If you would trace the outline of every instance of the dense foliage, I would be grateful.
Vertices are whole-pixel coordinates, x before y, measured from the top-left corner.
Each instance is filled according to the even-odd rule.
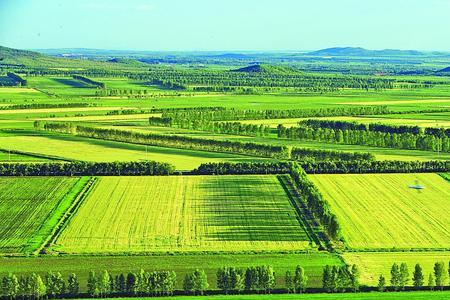
[[[248,142],[248,143],[241,142],[213,140],[173,135],[148,134],[129,131],[110,129],[105,129],[83,126],[79,126],[68,123],[44,123],[44,130],[74,134],[85,137],[141,144],[156,146],[195,150],[200,150],[218,152],[225,152],[272,158],[281,159],[285,159],[289,158],[289,152],[286,146],[281,146],[261,144]]]
[[[450,137],[446,136],[437,136],[433,134],[417,133],[419,134],[409,133],[398,133],[378,131],[354,129],[341,129],[339,124],[336,128],[328,128],[333,122],[324,121],[325,127],[319,127],[304,126],[304,123],[297,127],[287,128],[281,125],[278,126],[278,137],[283,138],[318,141],[330,143],[371,146],[377,147],[405,149],[444,152],[450,152]],[[372,128],[376,129],[384,130],[390,126],[381,126]],[[311,120],[313,124],[322,123],[322,121]],[[361,126],[354,124],[352,125],[346,124],[346,128],[354,126]],[[398,131],[401,129],[393,127],[393,131]],[[341,122],[335,123],[340,124]]]
[[[274,110],[248,110],[242,109],[200,110],[202,111],[194,110],[183,111],[177,110],[163,113],[162,117],[173,119],[174,123],[184,122],[184,120],[195,121],[193,120],[220,121],[249,120],[266,119],[302,118],[311,117],[349,116],[366,115],[372,115],[387,114],[391,111],[385,106],[357,106],[353,107],[342,107],[330,108],[308,109]]]
[[[306,202],[309,209],[316,218],[320,220],[321,223],[325,228],[331,239],[336,240],[342,239],[340,230],[340,226],[337,220],[336,215],[331,212],[328,202],[324,200],[322,195],[316,186],[308,179],[305,171],[297,164],[293,163],[291,167],[290,174],[296,186],[301,199]]]
[[[80,176],[84,175],[91,176],[124,175],[168,175],[173,173],[174,167],[170,164],[151,161],[145,161],[141,162],[103,162],[99,163],[89,162],[81,162],[59,163],[54,162],[46,163],[4,163],[0,164],[0,176]]]

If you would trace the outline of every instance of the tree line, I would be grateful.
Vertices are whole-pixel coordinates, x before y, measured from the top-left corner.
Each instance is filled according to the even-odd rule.
[[[268,136],[270,132],[270,127],[266,125],[262,124],[259,125],[255,124],[245,124],[238,122],[215,122],[207,120],[191,120],[185,119],[178,121],[171,118],[165,117],[149,117],[149,124],[154,126],[175,127],[209,132],[216,133],[236,135],[253,136]]]
[[[340,144],[360,145],[377,147],[403,149],[431,151],[444,152],[450,152],[450,137],[445,136],[441,137],[427,134],[397,133],[382,132],[376,131],[347,129],[343,130],[330,128],[324,128],[320,127],[316,128],[301,125],[296,127],[287,128],[282,125],[278,125],[278,137],[282,138],[317,141]]]
[[[334,266],[326,265],[323,270],[322,281],[322,285],[323,289],[329,293],[334,292],[345,292],[351,290],[355,292],[359,291],[360,286],[359,279],[360,274],[358,269],[356,265],[348,266],[350,265],[340,266]]]
[[[0,110],[8,110],[27,109],[33,109],[54,108],[73,108],[84,107],[95,106],[95,104],[79,102],[77,103],[37,103],[21,104],[17,104],[6,106],[2,106],[1,105]]]
[[[73,79],[81,81],[89,85],[92,85],[98,88],[104,89],[106,87],[104,82],[95,81],[91,79],[84,76],[78,75],[72,75]]]
[[[310,127],[314,129],[327,128],[335,130],[356,130],[387,133],[396,134],[431,135],[441,138],[445,136],[450,137],[450,129],[430,127],[424,128],[417,126],[395,125],[376,123],[367,124],[348,121],[320,120],[316,119],[310,119],[306,120],[301,120],[298,125]]]
[[[177,286],[177,275],[175,271],[147,271],[141,269],[137,272],[122,273],[114,275],[106,270],[100,272],[90,271],[86,283],[86,294],[81,291],[77,274],[70,272],[66,281],[60,272],[49,271],[43,276],[33,273],[29,276],[22,275],[18,276],[12,273],[1,278],[1,294],[9,299],[37,299],[63,297],[80,298],[86,295],[95,298],[102,298],[110,296],[133,296],[137,297],[158,296],[172,296]],[[275,288],[275,273],[273,267],[269,265],[251,266],[244,269],[232,267],[224,267],[217,270],[217,287],[223,294],[247,292],[268,293]],[[184,293],[192,295],[203,295],[205,291],[209,290],[209,283],[207,274],[200,268],[185,274],[182,283]],[[307,277],[303,274],[303,284],[306,288]]]
[[[422,267],[418,262],[415,266],[411,277],[410,272],[406,263],[394,263],[390,270],[390,274],[389,287],[386,278],[383,274],[379,275],[377,287],[380,292],[389,290],[394,291],[402,291],[412,283],[412,287],[415,289],[422,289],[427,288],[431,290],[437,289],[442,290],[448,285],[448,279],[450,276],[450,261],[447,268],[444,262],[435,262],[432,272],[428,274],[428,278],[424,272]]]
[[[42,128],[47,131],[57,132],[76,135],[93,138],[148,145],[182,149],[197,150],[216,152],[226,152],[253,156],[264,157],[287,160],[292,159],[300,161],[313,161],[328,160],[333,161],[338,160],[368,159],[373,160],[373,155],[366,153],[360,153],[340,152],[329,150],[318,150],[306,148],[294,148],[290,149],[284,146],[258,143],[208,139],[174,135],[165,135],[150,133],[141,133],[130,131],[111,129],[104,129],[92,127],[76,125],[72,123],[60,122],[47,122],[43,123],[35,122],[35,128],[39,129]]]
[[[0,175],[3,176],[110,176],[118,176],[122,175],[127,176],[154,175],[169,175],[174,173],[174,166],[167,163],[164,163],[152,161],[130,162],[75,162],[58,162],[36,163],[0,163]]]
[[[189,137],[173,135],[167,135],[139,133],[135,132],[111,129],[105,129],[83,126],[78,126],[68,123],[44,123],[44,129],[50,131],[74,134],[85,137],[134,143],[174,148],[220,152],[226,152],[256,156],[283,159],[289,158],[288,148],[284,146],[279,146],[253,143],[249,142],[248,143],[231,141],[224,141]]]
[[[308,179],[307,174],[297,163],[292,163],[291,166],[290,174],[300,198],[307,203],[307,206],[313,216],[317,218],[324,227],[330,238],[335,241],[339,241],[342,240],[340,225],[335,214],[331,210],[327,201],[324,200],[322,195],[317,187]]]
[[[380,173],[419,173],[446,172],[450,171],[450,161],[368,161],[360,160],[358,161],[339,161],[335,162],[331,161],[321,162],[297,162],[307,174],[339,174]],[[202,164],[191,172],[192,174],[211,175],[253,174],[290,174],[293,162],[246,162],[238,163],[222,162],[220,163],[206,163]]]
[[[345,116],[372,115],[388,114],[390,111],[387,106],[355,106],[353,107],[335,107],[327,108],[305,109],[270,110],[250,110],[240,109],[200,110],[202,111],[194,110],[183,111],[179,110],[168,111],[162,114],[162,118],[170,118],[174,120],[173,122],[176,123],[182,122],[181,120],[229,121],[246,120],[271,119],[297,118],[318,117]]]

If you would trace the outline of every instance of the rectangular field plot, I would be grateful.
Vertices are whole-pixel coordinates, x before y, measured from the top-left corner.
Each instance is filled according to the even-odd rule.
[[[295,250],[309,247],[309,238],[298,220],[297,215],[288,197],[276,176],[176,176],[172,177],[101,177],[77,212],[57,240],[53,250],[71,253],[187,251]]]
[[[337,216],[347,245],[352,248],[450,248],[450,217],[449,213],[450,205],[450,183],[436,174],[367,174],[345,175],[310,175],[310,179],[317,185],[324,197],[330,204],[332,210]],[[423,186],[422,190],[410,188],[418,185]]]
[[[59,219],[70,205],[73,197],[70,197],[74,189],[79,186],[83,186],[85,179],[75,178],[53,177],[0,177],[0,253],[28,253],[33,251],[40,246],[49,235]]]

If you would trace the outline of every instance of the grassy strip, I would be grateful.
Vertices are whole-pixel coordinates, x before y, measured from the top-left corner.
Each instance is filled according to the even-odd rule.
[[[72,203],[76,202],[76,198],[77,196],[89,180],[89,177],[81,177],[67,193],[59,202],[59,203],[50,214],[50,217],[42,224],[37,233],[28,243],[27,247],[23,251],[27,253],[31,252],[36,255],[45,245],[57,229],[61,223],[64,219],[64,214],[70,207]]]
[[[419,292],[397,292],[381,293],[377,292],[363,293],[358,293],[350,294],[352,293],[330,294],[279,294],[263,295],[259,294],[255,295],[225,295],[203,296],[183,296],[165,297],[162,299],[171,300],[202,300],[206,299],[213,300],[262,300],[266,299],[275,300],[375,300],[396,300],[400,299],[417,300],[435,300],[450,299],[450,292],[448,291],[442,292],[423,291]],[[123,300],[150,299],[150,298],[141,297],[139,298],[120,298]],[[103,298],[106,299],[114,299],[112,298]]]

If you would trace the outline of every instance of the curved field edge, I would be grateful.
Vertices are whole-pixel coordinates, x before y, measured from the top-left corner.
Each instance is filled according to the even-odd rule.
[[[89,180],[89,177],[80,177],[74,184],[66,194],[62,197],[57,206],[50,212],[49,216],[41,226],[39,230],[29,242],[27,246],[24,250],[25,253],[35,253],[42,249],[57,229],[63,219],[66,212],[71,206],[77,197]]]

